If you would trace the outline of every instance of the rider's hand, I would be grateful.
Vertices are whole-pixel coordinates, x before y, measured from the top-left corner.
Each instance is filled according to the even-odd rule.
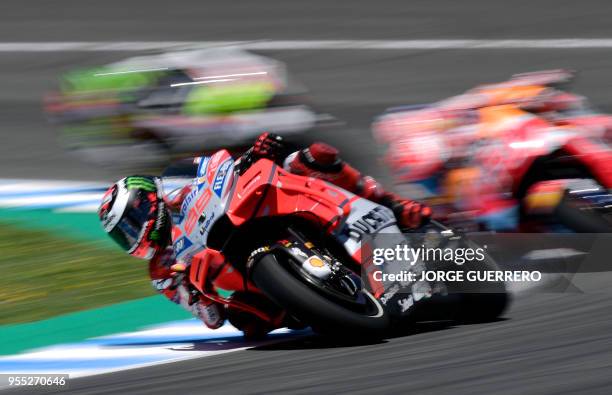
[[[432,212],[431,208],[415,201],[407,200],[396,200],[394,203],[392,208],[398,220],[400,227],[407,229],[416,229],[428,223],[431,218]]]
[[[265,158],[274,161],[285,158],[283,158],[284,151],[286,150],[284,139],[280,136],[272,133],[267,132],[261,134],[257,139],[254,144],[252,153],[255,159]]]

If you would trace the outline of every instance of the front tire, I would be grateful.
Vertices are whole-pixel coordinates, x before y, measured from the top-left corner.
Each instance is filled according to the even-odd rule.
[[[252,268],[251,277],[255,284],[272,300],[300,320],[310,325],[317,331],[328,333],[337,333],[344,332],[343,335],[356,333],[363,334],[381,334],[390,327],[390,319],[382,305],[367,291],[362,291],[373,309],[368,312],[356,312],[339,305],[323,296],[298,279],[282,265],[278,258],[272,254],[265,254]]]

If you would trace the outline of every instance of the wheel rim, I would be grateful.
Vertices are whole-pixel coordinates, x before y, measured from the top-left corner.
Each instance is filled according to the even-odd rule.
[[[351,299],[348,294],[344,294],[333,288],[319,279],[311,275],[300,267],[297,262],[289,259],[290,263],[288,269],[310,288],[319,294],[352,311],[369,317],[376,318],[381,317],[384,313],[384,309],[380,303],[370,292],[363,288],[359,279],[360,286],[357,292],[357,296]],[[359,302],[360,298],[364,301]]]

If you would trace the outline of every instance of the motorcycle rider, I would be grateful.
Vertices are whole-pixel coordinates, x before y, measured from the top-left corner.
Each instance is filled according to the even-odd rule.
[[[261,335],[274,328],[262,327],[262,322],[254,317],[250,320],[241,315],[239,320],[232,317],[221,304],[202,296],[196,300],[190,292],[182,274],[190,262],[179,262],[175,259],[172,243],[171,211],[180,208],[183,199],[190,192],[192,185],[187,185],[172,197],[163,196],[160,178],[148,176],[130,176],[120,180],[104,194],[98,213],[104,229],[112,239],[131,255],[149,261],[149,273],[154,287],[175,303],[180,304],[200,319],[211,329],[219,328],[224,322],[226,317],[248,337]],[[324,143],[316,142],[305,148],[292,152],[291,148],[280,136],[269,133],[262,133],[250,150],[235,162],[237,169],[244,170],[257,159],[266,158],[284,165],[285,169],[293,173],[323,179],[360,196],[391,208],[396,216],[400,227],[413,230],[426,223],[432,214],[430,208],[387,191],[373,178],[362,174],[340,158],[338,150]]]

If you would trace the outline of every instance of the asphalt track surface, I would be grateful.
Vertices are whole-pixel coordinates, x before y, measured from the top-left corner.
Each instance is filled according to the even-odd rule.
[[[585,293],[561,294],[528,294],[517,299],[502,321],[466,326],[423,325],[413,332],[372,344],[338,344],[314,337],[209,358],[73,380],[68,392],[93,394],[110,393],[349,393],[558,394],[568,393],[603,394],[612,393],[612,294],[595,292],[606,286],[592,287]],[[612,2],[558,1],[385,2],[355,1],[342,5],[330,1],[282,2],[234,2],[230,5],[192,1],[173,3],[158,1],[64,1],[24,3],[4,0],[0,6],[0,41],[78,41],[316,39],[541,38],[612,38]],[[515,50],[325,51],[274,51],[265,53],[286,61],[294,75],[310,88],[312,99],[320,109],[346,121],[346,126],[317,132],[316,136],[340,147],[346,158],[378,177],[386,174],[375,162],[376,151],[368,131],[371,118],[389,106],[427,102],[461,92],[477,83],[501,80],[513,73],[548,68],[570,67],[582,72],[574,88],[605,110],[612,110],[612,57],[609,50],[585,49]],[[56,75],[77,65],[96,64],[132,55],[128,53],[3,53],[0,59],[0,176],[9,177],[110,180],[120,175],[78,162],[57,147],[55,133],[46,125],[40,111],[41,96],[54,86]]]

